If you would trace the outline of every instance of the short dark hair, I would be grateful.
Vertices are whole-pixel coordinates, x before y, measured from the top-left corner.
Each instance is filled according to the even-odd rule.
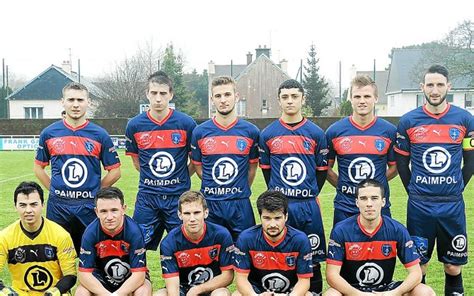
[[[204,210],[208,209],[207,208],[207,203],[204,196],[201,192],[197,191],[186,191],[179,197],[178,204],[178,208],[179,212],[181,212],[183,204],[190,203],[198,201],[202,204]]]
[[[355,194],[357,199],[359,196],[359,190],[362,188],[371,187],[375,187],[380,189],[382,199],[383,198],[385,198],[385,194],[384,185],[380,182],[374,179],[368,179],[364,180],[357,185]]]
[[[279,88],[278,89],[278,97],[280,94],[282,89],[288,89],[297,88],[304,96],[304,89],[301,83],[294,79],[289,79],[280,84]]]
[[[264,210],[271,212],[281,211],[286,215],[288,211],[288,199],[284,194],[279,191],[267,190],[260,195],[257,200],[257,208],[260,216]]]
[[[19,194],[23,194],[28,195],[32,193],[37,192],[39,195],[42,205],[44,202],[44,193],[42,188],[38,183],[31,181],[24,181],[19,184],[16,188],[14,192],[14,203],[16,206],[17,200],[17,198]]]
[[[84,91],[87,93],[87,97],[89,96],[89,92],[86,86],[80,83],[76,82],[71,82],[69,83],[63,87],[62,92],[63,98],[64,96],[66,91],[69,90],[79,90]]]
[[[124,197],[123,193],[119,188],[115,187],[102,187],[97,193],[94,201],[96,206],[99,199],[119,199],[122,206],[124,205]]]
[[[147,80],[147,92],[150,84],[153,83],[167,85],[169,88],[169,90],[172,94],[173,90],[173,83],[172,81],[167,74],[163,71],[159,70],[150,75]]]
[[[443,66],[438,64],[437,64],[430,66],[423,76],[423,82],[425,82],[426,75],[430,73],[437,73],[442,75],[447,79],[445,80],[449,81],[449,73],[446,67]]]

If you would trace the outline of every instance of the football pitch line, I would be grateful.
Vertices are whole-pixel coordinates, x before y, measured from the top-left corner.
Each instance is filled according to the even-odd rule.
[[[30,173],[32,174],[28,174],[14,177],[1,180],[0,179],[0,184],[3,183],[7,183],[7,182],[15,180],[20,179],[31,176],[34,176],[34,173]]]

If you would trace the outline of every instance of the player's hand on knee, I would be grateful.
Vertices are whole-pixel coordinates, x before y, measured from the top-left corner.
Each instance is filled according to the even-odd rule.
[[[9,287],[5,287],[1,290],[0,291],[0,296],[18,296],[18,294],[13,288]]]
[[[45,291],[44,296],[61,296],[61,293],[58,288],[54,287],[52,288],[51,288]]]

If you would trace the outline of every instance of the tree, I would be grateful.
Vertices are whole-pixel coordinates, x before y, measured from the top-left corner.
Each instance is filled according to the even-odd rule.
[[[193,93],[189,91],[186,87],[184,83],[184,74],[183,69],[184,63],[182,54],[175,54],[174,49],[172,44],[169,44],[166,49],[163,57],[163,61],[161,70],[168,74],[173,82],[174,94],[173,101],[175,104],[176,109],[186,113],[192,117],[195,118],[199,117],[200,112],[199,103],[197,99],[193,97]]]
[[[307,108],[311,110],[312,116],[320,116],[323,109],[331,105],[327,98],[329,91],[328,83],[326,81],[324,77],[319,75],[319,68],[318,64],[319,60],[317,57],[316,49],[314,44],[312,44],[308,53],[308,57],[306,61],[307,66],[304,66],[305,74],[304,72],[303,87],[305,88],[306,96],[306,104]]]
[[[201,75],[197,73],[196,68],[190,73],[184,75],[184,82],[188,90],[192,92],[193,96],[199,104],[200,110],[198,118],[204,118],[208,117],[209,100],[208,83],[208,74],[207,70],[204,70]]]

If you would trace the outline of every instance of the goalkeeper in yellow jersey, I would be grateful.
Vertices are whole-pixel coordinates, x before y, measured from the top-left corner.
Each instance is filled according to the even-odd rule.
[[[7,227],[0,232],[0,272],[7,263],[13,284],[7,286],[0,278],[0,296],[24,296],[28,295],[37,296],[41,295],[56,296],[66,293],[75,285],[77,277],[75,267],[76,254],[71,237],[61,226],[43,217],[42,212],[44,201],[42,188],[36,182],[21,182],[15,190],[14,195],[15,208],[20,219]]]

